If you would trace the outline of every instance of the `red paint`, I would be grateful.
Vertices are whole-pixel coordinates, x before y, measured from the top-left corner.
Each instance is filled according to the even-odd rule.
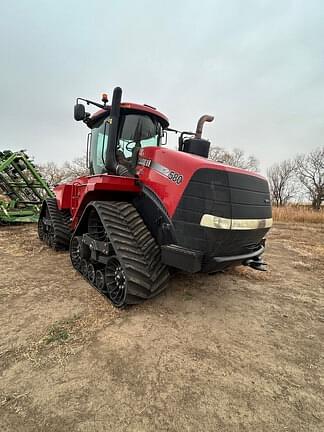
[[[169,179],[164,175],[152,168],[138,165],[136,172],[140,182],[152,189],[162,201],[170,217],[172,217],[177,207],[182,195],[192,176],[198,169],[205,168],[238,173],[258,177],[263,179],[265,178],[257,173],[211,161],[205,158],[177,151],[163,147],[150,147],[141,149],[140,153],[140,157],[150,160],[178,173],[183,176],[183,180],[179,185]],[[55,189],[55,192],[59,209],[70,209],[72,217],[72,228],[75,228],[86,206],[90,201],[115,199],[120,201],[122,193],[131,193],[135,194],[140,193],[141,189],[137,182],[137,178],[123,177],[104,174],[85,177],[81,177],[70,183],[58,185]]]
[[[264,179],[264,177],[254,172],[214,162],[205,158],[181,152],[163,147],[147,147],[140,150],[140,157],[146,158],[158,163],[170,170],[174,171],[183,176],[183,181],[178,186],[177,184],[155,170],[147,167],[141,166],[137,166],[137,173],[141,181],[156,193],[164,204],[168,214],[172,217],[177,207],[181,197],[193,174],[200,168],[206,168],[229,172],[233,172],[258,177]]]
[[[153,108],[148,106],[134,103],[133,103],[124,102],[120,104],[120,108],[123,109],[128,109],[140,111],[159,117],[162,121],[164,127],[168,127],[169,123],[168,117],[164,115],[164,114]],[[92,119],[107,111],[102,109],[93,114],[91,117]],[[110,106],[107,107],[110,109]]]
[[[72,188],[72,184],[66,183],[68,184],[61,184],[57,185],[54,189],[57,201],[58,208],[61,210],[64,209],[70,209],[71,199]]]
[[[104,174],[92,176],[81,177],[70,183],[57,185],[54,189],[59,209],[70,209],[72,217],[72,228],[75,228],[86,206],[90,201],[110,199],[120,199],[122,193],[133,193],[135,194],[140,192],[140,188],[136,183],[136,178],[122,177]],[[114,197],[117,192],[118,196]]]

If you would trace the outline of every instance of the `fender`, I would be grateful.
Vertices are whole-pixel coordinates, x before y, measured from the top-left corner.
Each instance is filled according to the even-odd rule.
[[[132,202],[147,226],[159,245],[174,243],[176,242],[176,235],[174,226],[162,202],[155,192],[147,186],[143,185],[141,194],[135,196]]]

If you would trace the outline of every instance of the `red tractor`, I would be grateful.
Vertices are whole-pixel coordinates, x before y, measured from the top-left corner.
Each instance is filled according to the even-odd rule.
[[[196,132],[181,132],[178,151],[162,146],[168,131],[179,132],[169,128],[168,118],[151,106],[121,102],[122,89],[118,87],[114,89],[111,106],[104,94],[102,104],[78,97],[74,110],[75,120],[84,122],[90,129],[87,142],[87,152],[90,175],[56,186],[55,191],[56,198],[49,198],[43,203],[38,226],[39,238],[56,250],[69,249],[72,265],[85,277],[88,282],[108,297],[117,308],[127,304],[136,304],[155,296],[164,290],[168,282],[171,269],[179,269],[183,271],[215,273],[231,265],[247,265],[258,270],[265,270],[264,263],[261,258],[265,245],[264,237],[272,223],[272,212],[268,184],[265,178],[256,173],[208,160],[210,142],[201,138],[204,121],[212,121],[214,117],[204,116],[199,120]],[[79,101],[98,106],[100,110],[91,115]]]

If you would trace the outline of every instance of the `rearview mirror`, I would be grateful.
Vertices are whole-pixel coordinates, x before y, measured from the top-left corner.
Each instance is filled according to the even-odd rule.
[[[76,121],[80,121],[85,119],[86,117],[85,105],[77,103],[74,107],[74,118]]]

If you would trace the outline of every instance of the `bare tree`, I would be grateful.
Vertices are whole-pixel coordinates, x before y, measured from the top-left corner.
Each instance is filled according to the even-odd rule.
[[[259,171],[259,163],[257,159],[252,155],[246,156],[245,155],[243,150],[235,148],[233,151],[228,151],[221,147],[212,147],[210,151],[209,158],[214,161],[241,168],[255,171]]]
[[[296,161],[296,171],[300,182],[304,187],[306,189],[311,200],[313,209],[318,210],[321,208],[321,205],[324,200],[324,147],[320,147],[307,154],[297,156]]]
[[[65,177],[65,173],[61,166],[60,168],[55,162],[45,162],[47,163],[37,165],[37,167],[42,176],[46,181],[48,183],[50,187],[54,187],[57,184],[63,181]]]
[[[295,196],[297,188],[296,187],[296,182],[294,181],[295,167],[295,162],[291,160],[285,160],[285,161],[272,165],[267,171],[267,175],[268,179],[273,202],[277,207],[282,206],[286,204]]]
[[[73,162],[66,162],[64,163],[62,168],[65,172],[66,173],[66,177],[70,177],[71,179],[83,176],[89,175],[89,170],[87,166],[86,155],[75,158],[71,161]]]
[[[43,164],[37,165],[40,172],[50,186],[53,187],[56,185],[65,181],[69,181],[81,176],[89,175],[89,171],[86,165],[86,156],[82,156],[74,159],[70,162],[64,162],[64,164],[60,166],[54,162],[48,162]]]

